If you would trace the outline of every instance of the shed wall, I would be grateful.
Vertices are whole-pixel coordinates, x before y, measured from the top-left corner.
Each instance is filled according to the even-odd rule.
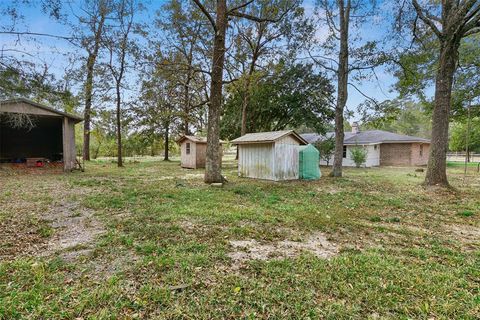
[[[290,180],[299,179],[299,142],[289,136],[283,138],[278,140],[275,144],[274,167],[274,180]]]
[[[196,144],[196,168],[205,168],[206,160],[206,152],[207,144],[205,143],[201,144]]]
[[[181,143],[181,166],[185,168],[190,168],[195,169],[196,167],[196,143],[193,142],[189,140],[186,140]],[[186,154],[186,147],[187,143],[190,143],[190,154]]]
[[[238,173],[240,177],[245,177],[261,179],[274,180],[274,155],[275,151],[273,143],[256,143],[254,144],[244,144],[238,145],[239,156],[238,165]]]
[[[288,136],[283,137],[275,142],[277,145],[280,144],[298,145],[300,145],[299,144],[298,140],[297,140],[290,135],[286,135]]]

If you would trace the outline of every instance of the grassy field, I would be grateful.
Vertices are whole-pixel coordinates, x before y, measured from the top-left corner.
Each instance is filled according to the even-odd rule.
[[[425,174],[409,168],[346,169],[344,179],[327,178],[329,169],[324,168],[322,180],[312,182],[299,181],[278,183],[237,178],[234,161],[226,161],[224,171],[229,183],[222,188],[209,187],[202,182],[202,171],[181,169],[178,162],[145,161],[128,163],[120,170],[111,161],[89,162],[85,173],[28,175],[0,169],[0,319],[227,319],[231,318],[310,319],[480,319],[480,176],[473,165],[464,179],[462,166],[450,165],[448,171],[453,190],[428,190],[420,186]]]

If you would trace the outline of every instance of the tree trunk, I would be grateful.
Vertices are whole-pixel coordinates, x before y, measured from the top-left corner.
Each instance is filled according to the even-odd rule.
[[[121,126],[121,99],[120,88],[120,84],[117,84],[116,93],[117,99],[116,104],[117,102],[116,114],[117,136],[117,163],[118,167],[123,167],[122,148]]]
[[[242,103],[242,110],[241,131],[241,136],[245,135],[247,132],[247,116],[248,106],[250,102],[250,101],[251,79],[255,70],[255,66],[256,60],[255,53],[253,59],[252,57],[252,62],[249,69],[249,72],[245,81],[245,88],[244,97]]]
[[[454,74],[456,68],[458,47],[454,39],[448,42],[444,40],[441,44],[440,55],[436,79],[435,92],[435,104],[432,117],[432,130],[431,145],[426,176],[425,179],[425,185],[431,186],[435,185],[444,186],[448,186],[448,182],[446,172],[446,157],[448,145],[448,138],[449,118],[450,114],[452,86]]]
[[[349,49],[348,47],[350,4],[349,0],[346,8],[344,8],[343,3],[344,0],[339,0],[340,26],[340,44],[339,61],[337,73],[337,99],[335,111],[335,146],[333,166],[332,171],[330,175],[334,177],[342,177],[343,154],[344,132],[344,110],[348,97],[348,67]]]
[[[216,31],[214,39],[210,96],[210,102],[208,110],[207,142],[205,180],[206,183],[219,183],[223,182],[223,178],[221,174],[221,166],[219,132],[219,126],[222,101],[223,73],[225,53],[225,40],[227,25],[227,11],[226,0],[217,0],[216,17]]]
[[[242,111],[241,134],[243,137],[247,132],[247,118],[248,106],[250,102],[251,92],[251,83],[252,77],[255,71],[256,62],[259,58],[260,52],[261,41],[263,33],[263,27],[257,36],[256,46],[252,53],[252,59],[247,77],[245,84],[245,93],[244,98],[242,102]]]
[[[190,135],[189,125],[189,121],[186,119],[185,118],[183,126],[184,128],[184,134],[186,135]]]
[[[85,87],[85,99],[84,122],[84,130],[83,153],[83,160],[90,161],[90,142],[91,116],[92,94],[93,90],[94,68],[99,49],[100,47],[102,31],[106,16],[106,12],[103,7],[100,13],[101,17],[95,34],[94,45],[93,51],[89,53],[86,66],[87,72]]]
[[[98,156],[100,149],[101,145],[99,143],[96,149],[95,149],[93,158],[96,159],[98,158]]]
[[[165,150],[164,151],[164,161],[169,161],[169,124],[166,124],[165,128],[164,141]]]
[[[245,87],[244,97],[242,103],[242,110],[241,129],[241,136],[245,135],[247,132],[247,110],[250,98],[250,75],[248,75],[246,80]]]
[[[185,102],[184,100],[185,105],[184,110],[185,114],[184,115],[184,132],[185,136],[190,134],[189,125],[189,121],[191,109],[191,104],[190,93],[189,86],[190,88],[191,77],[190,70],[188,70],[187,78],[184,87],[184,96]],[[189,64],[191,64],[191,61],[189,61]]]
[[[90,160],[90,134],[91,110],[92,98],[93,76],[93,70],[95,61],[95,57],[91,53],[88,58],[87,65],[87,76],[85,86],[85,98],[84,121],[84,129],[83,152],[83,160],[88,161]]]
[[[152,158],[153,157],[155,156],[155,141],[154,139],[151,145],[151,150],[150,154]]]

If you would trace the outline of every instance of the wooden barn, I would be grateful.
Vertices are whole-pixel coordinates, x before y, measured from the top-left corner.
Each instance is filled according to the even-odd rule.
[[[51,107],[22,98],[0,101],[0,163],[41,167],[47,164],[60,164],[66,172],[75,168],[76,164],[75,131],[74,127],[76,123],[82,122],[83,118],[78,116],[59,111]],[[28,122],[27,126],[19,125],[19,119]]]
[[[206,160],[206,155],[207,141],[206,137],[202,137],[187,135],[185,135],[176,140],[180,147],[181,161],[181,167],[194,169],[201,168],[205,168]],[[223,153],[222,148],[223,141],[220,141],[220,152]]]
[[[299,179],[299,146],[308,144],[305,140],[293,130],[253,133],[247,134],[232,141],[233,145],[237,145],[238,151],[238,173],[240,177],[246,177],[260,179],[279,181],[284,180],[292,180]]]

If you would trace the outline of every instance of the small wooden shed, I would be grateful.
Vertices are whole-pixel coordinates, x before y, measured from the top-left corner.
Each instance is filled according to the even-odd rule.
[[[46,105],[42,104],[23,98],[16,98],[10,100],[0,101],[0,162],[4,163],[25,164],[29,166],[41,165],[45,161],[62,164],[65,171],[69,171],[75,168],[76,164],[75,131],[74,127],[76,123],[82,122],[83,118],[78,116],[60,111]],[[28,115],[28,117],[33,124],[32,128],[24,128],[15,126],[10,123],[9,119],[16,115]]]
[[[308,144],[304,139],[293,130],[253,133],[247,134],[232,141],[232,144],[237,145],[238,151],[238,173],[240,177],[245,177],[278,181],[299,179],[299,146]]]
[[[177,138],[177,142],[180,146],[181,162],[181,167],[194,169],[201,168],[205,168],[206,160],[206,155],[207,141],[206,137],[193,136],[189,135],[184,135],[178,139]],[[223,141],[220,141],[220,153],[223,154],[222,147]]]

